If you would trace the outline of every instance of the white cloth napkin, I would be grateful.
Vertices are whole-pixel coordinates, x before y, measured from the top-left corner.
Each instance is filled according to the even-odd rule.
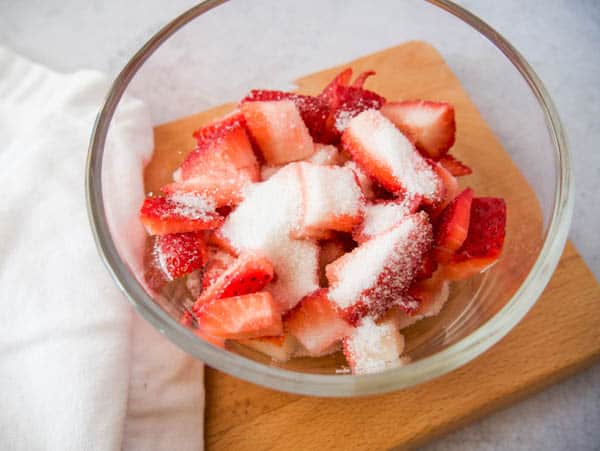
[[[199,450],[203,448],[203,417],[204,399],[202,366],[170,343],[134,312],[110,278],[97,253],[87,220],[83,179],[88,142],[94,119],[108,87],[106,77],[86,70],[62,76],[0,48],[0,450],[152,450],[156,449]],[[124,125],[118,129],[114,145],[122,145],[124,154],[145,160],[151,151],[151,130],[148,116],[141,102],[130,99],[119,120]],[[131,187],[130,199],[137,200],[143,195],[141,174],[132,173],[129,177],[139,177],[140,184],[124,183],[123,188]]]

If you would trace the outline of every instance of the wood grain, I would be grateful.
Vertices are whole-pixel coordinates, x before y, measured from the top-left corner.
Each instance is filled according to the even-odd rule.
[[[205,432],[207,449],[223,450],[314,449],[366,450],[413,447],[467,423],[480,416],[503,407],[572,373],[594,361],[600,354],[600,288],[572,245],[568,243],[556,272],[541,298],[522,322],[497,345],[467,365],[449,374],[413,388],[381,396],[347,399],[310,398],[278,392],[250,384],[208,368],[206,376],[207,399]],[[356,71],[375,69],[378,75],[368,80],[367,87],[383,94],[389,99],[426,98],[449,101],[455,105],[457,120],[457,140],[452,154],[474,166],[474,175],[461,179],[461,184],[472,186],[479,195],[500,195],[506,198],[508,206],[507,241],[502,259],[486,279],[486,284],[494,290],[493,302],[479,302],[472,323],[462,327],[474,327],[502,307],[519,286],[535,260],[542,242],[541,211],[535,194],[438,52],[425,43],[412,42],[361,58],[348,64]],[[170,180],[173,171],[193,146],[192,132],[202,124],[232,109],[235,105],[226,105],[155,128],[155,154],[145,173],[146,191],[155,191]],[[439,317],[418,324],[406,335],[412,355],[421,356],[421,345],[447,331],[448,318],[466,309],[473,309],[471,301],[476,290],[475,286],[455,295]],[[297,80],[300,93],[317,93],[338,70],[339,66]],[[528,211],[527,216],[510,213]],[[426,353],[436,352],[429,346]]]

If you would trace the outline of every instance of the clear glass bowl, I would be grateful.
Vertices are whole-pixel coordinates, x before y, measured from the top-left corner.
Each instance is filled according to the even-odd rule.
[[[449,1],[412,1],[388,2],[388,9],[375,8],[368,2],[273,2],[266,7],[247,2],[206,1],[186,12],[159,31],[130,61],[117,77],[98,116],[89,151],[86,186],[90,219],[100,254],[112,276],[139,313],[182,349],[213,367],[240,378],[278,390],[321,396],[351,396],[379,393],[410,386],[449,372],[479,355],[509,332],[535,303],[555,269],[566,240],[573,207],[572,170],[568,151],[558,117],[546,90],[529,65],[506,40],[478,18]],[[453,288],[450,301],[438,317],[422,321],[406,332],[411,364],[378,374],[356,376],[335,373],[341,362],[338,357],[296,360],[286,364],[275,364],[262,355],[239,349],[227,352],[204,341],[178,322],[179,311],[160,296],[154,296],[144,288],[141,272],[141,227],[125,232],[116,225],[137,220],[137,206],[115,195],[114,179],[121,184],[141,184],[141,162],[130,159],[123,163],[123,155],[110,143],[124,95],[134,95],[148,105],[155,125],[236,100],[253,87],[292,89],[291,80],[375,51],[414,39],[426,41],[439,50],[532,188],[531,192],[523,192],[505,181],[491,194],[507,198],[508,208],[507,235],[503,257],[488,273]],[[483,149],[480,155],[466,160],[478,171],[477,158],[487,157]],[[478,182],[487,176],[484,172],[470,183],[478,193]]]

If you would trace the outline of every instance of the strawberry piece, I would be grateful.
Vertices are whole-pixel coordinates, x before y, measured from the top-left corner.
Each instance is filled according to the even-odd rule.
[[[281,169],[281,166],[271,166],[263,165],[261,168],[261,181],[265,181],[272,177],[277,171]]]
[[[239,296],[259,291],[263,289],[273,278],[273,267],[270,261],[265,258],[250,254],[242,254],[230,264],[228,268],[219,275],[204,290],[193,306],[192,311],[196,314],[204,304],[214,299],[218,299],[235,296]]]
[[[428,204],[434,204],[440,201],[442,196],[442,183],[438,175],[421,155],[417,152],[412,144],[393,124],[378,111],[374,110],[368,110],[353,118],[342,136],[342,144],[345,150],[351,154],[354,160],[371,178],[375,180],[384,188],[393,193],[409,196],[419,196]]]
[[[311,355],[320,355],[325,350],[353,331],[351,325],[341,318],[336,308],[327,300],[327,290],[320,289],[302,299],[299,304],[287,313],[284,318],[284,326]]]
[[[364,198],[353,171],[346,168],[335,166],[322,166],[309,163],[298,163],[302,188],[302,212],[299,230],[293,233],[298,237],[310,237],[323,238],[323,231],[333,230],[345,232],[351,231],[362,219],[364,204]]]
[[[329,126],[332,134],[337,139],[340,133],[344,131],[352,118],[362,112],[369,109],[379,109],[387,101],[383,97],[372,91],[361,88],[368,77],[376,73],[373,71],[368,71],[360,74],[352,85],[349,85],[352,70],[348,68],[339,74],[334,79],[323,91],[319,97],[323,99],[327,104],[332,112]]]
[[[354,161],[350,160],[346,162],[345,161],[344,166],[353,170],[357,178],[358,183],[366,199],[373,199],[377,197],[374,192],[374,186],[372,181],[366,173],[354,162]]]
[[[244,190],[252,181],[246,172],[233,172],[228,170],[224,171],[211,170],[211,171],[198,176],[184,182],[177,182],[165,185],[160,190],[166,194],[192,194],[209,198],[214,201],[216,207],[231,206],[237,205],[243,198]]]
[[[434,232],[434,246],[433,253],[434,257],[438,262],[445,263],[449,261],[453,255],[462,245],[466,238],[469,227],[471,205],[473,198],[473,189],[467,188],[458,195],[442,212],[437,220]]]
[[[201,233],[186,233],[171,234],[151,237],[147,240],[144,258],[145,278],[150,287],[157,290],[167,283],[179,278],[202,267],[206,259],[206,247]]]
[[[457,179],[442,165],[439,162],[433,165],[434,170],[441,180],[443,186],[441,200],[429,210],[432,217],[436,217],[456,196],[459,188]]]
[[[297,347],[293,355],[294,358],[299,358],[308,357],[315,358],[327,356],[341,351],[342,347],[342,341],[337,341],[330,346],[324,349],[318,354],[314,353],[310,353],[305,347],[298,343]]]
[[[252,101],[241,103],[241,109],[245,118],[248,129],[258,145],[267,164],[272,165],[278,165],[304,159],[314,153],[314,143],[296,105],[292,100],[282,100],[278,101]]]
[[[322,286],[326,286],[328,282],[325,273],[325,267],[329,264],[336,260],[350,250],[348,245],[341,239],[337,238],[324,241],[320,244],[319,263],[319,281]]]
[[[297,348],[297,341],[292,335],[288,334],[277,336],[268,336],[250,339],[238,340],[239,343],[247,347],[257,351],[270,357],[275,361],[280,362],[286,362],[293,356]]]
[[[409,311],[408,314],[422,318],[437,316],[449,298],[449,283],[444,279],[444,275],[442,271],[437,271],[430,278],[418,281],[411,286],[408,291],[406,296],[409,300],[416,301],[420,306],[414,311]]]
[[[376,75],[376,71],[370,70],[359,74],[352,84],[353,87],[358,88],[362,88],[367,79],[372,76]]]
[[[410,214],[415,212],[418,206],[413,199],[408,198],[402,201],[383,201],[367,204],[365,210],[363,222],[353,232],[353,239],[360,244],[389,229],[399,223]]]
[[[400,335],[393,321],[384,321],[377,324],[370,318],[364,318],[359,326],[352,331],[352,334],[345,338],[343,342],[343,351],[347,361],[353,374],[367,374],[381,372],[393,367],[400,366],[402,363],[400,356],[404,349],[404,337]]]
[[[457,177],[468,175],[472,173],[472,169],[468,166],[451,155],[449,154],[445,154],[439,159],[439,163],[454,176]]]
[[[271,101],[290,100],[294,102],[313,140],[317,142],[327,143],[331,141],[330,135],[326,127],[326,122],[329,116],[329,108],[326,102],[322,98],[280,91],[264,90],[252,90],[242,101],[242,103],[256,101]]]
[[[196,131],[194,136],[197,140],[198,147],[188,155],[174,175],[174,179],[179,182],[210,175],[214,173],[213,180],[218,175],[244,173],[250,181],[258,181],[259,173],[259,167],[246,131],[243,115],[239,112],[235,112],[216,122],[210,124]]]
[[[381,107],[382,114],[388,118],[405,134],[414,142],[416,147],[423,155],[436,160],[443,156],[454,144],[456,127],[453,106],[448,103],[416,100],[414,101],[390,102]]]
[[[214,284],[219,277],[229,268],[234,264],[235,257],[215,246],[209,246],[207,249],[208,258],[202,277],[202,290]]]
[[[196,316],[199,330],[203,333],[229,339],[242,339],[281,335],[283,331],[281,318],[277,304],[273,300],[270,294],[266,292],[259,292],[238,296],[212,300],[206,303],[196,312]]]
[[[222,224],[224,218],[215,210],[216,204],[209,198],[188,194],[176,194],[163,197],[150,197],[145,199],[140,211],[140,219],[149,235],[163,235],[177,233],[191,232],[216,228]]]
[[[394,227],[369,240],[327,266],[326,273],[330,285],[329,299],[342,310],[343,318],[356,325],[362,316],[369,314],[377,316],[383,313],[398,298],[402,297],[413,281],[425,255],[431,247],[432,231],[426,213],[420,212],[407,217]]]
[[[305,160],[308,162],[319,165],[338,165],[341,161],[340,154],[338,150],[335,146],[315,143],[315,153]]]
[[[500,198],[473,198],[471,205],[469,229],[465,240],[461,247],[454,255],[448,264],[444,268],[444,276],[451,280],[463,280],[483,271],[493,264],[499,257],[502,251],[505,236],[506,214],[506,206],[504,200]]]

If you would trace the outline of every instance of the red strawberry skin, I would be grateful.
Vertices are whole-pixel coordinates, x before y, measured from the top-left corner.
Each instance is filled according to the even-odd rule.
[[[144,258],[145,278],[151,288],[158,290],[167,283],[183,276],[202,267],[206,260],[206,247],[201,233],[188,233],[172,234],[150,237],[146,244],[146,250]]]
[[[454,176],[457,177],[469,175],[472,173],[472,169],[468,166],[462,162],[451,155],[447,154],[440,158],[439,163]]]
[[[213,209],[199,209],[188,206],[179,202],[177,197],[169,196],[163,197],[150,197],[145,199],[140,211],[140,219],[147,231],[151,235],[163,235],[167,234],[191,232],[217,228],[223,223],[223,217]]]
[[[449,103],[418,100],[410,100],[412,101],[392,102],[388,103],[382,107],[381,112],[387,117],[405,134],[412,140],[419,151],[425,156],[437,160],[449,151],[454,143],[456,127],[454,109]]]
[[[244,339],[268,336],[277,336],[283,334],[283,326],[278,306],[267,291],[238,296],[212,300],[206,303],[196,312],[196,316],[199,330],[204,334],[230,339]]]
[[[505,237],[506,217],[506,205],[504,200],[500,198],[484,197],[473,199],[471,205],[469,229],[465,241],[449,262],[444,268],[444,276],[451,280],[462,280],[470,277],[484,270],[497,260],[502,251]]]
[[[273,278],[274,274],[272,264],[265,258],[249,254],[243,254],[236,259],[209,285],[204,290],[195,303],[192,309],[194,313],[198,312],[204,304],[214,299],[219,299],[234,296],[239,296],[259,291],[263,289]]]
[[[292,100],[296,105],[304,122],[308,129],[311,136],[315,142],[326,143],[332,142],[332,138],[326,126],[326,123],[330,113],[327,103],[322,99],[318,97],[303,95],[287,92],[271,90],[252,90],[241,102]]]
[[[471,206],[473,198],[473,189],[467,188],[458,195],[442,212],[436,222],[436,226],[434,232],[434,248],[433,252],[436,261],[443,263],[447,263],[452,257],[455,252],[461,247],[466,238],[469,227]]]
[[[304,298],[291,310],[284,316],[284,328],[290,332],[308,351],[312,355],[319,355],[333,344],[352,332],[352,326],[342,319],[337,309],[328,301],[326,289],[320,289]]]

